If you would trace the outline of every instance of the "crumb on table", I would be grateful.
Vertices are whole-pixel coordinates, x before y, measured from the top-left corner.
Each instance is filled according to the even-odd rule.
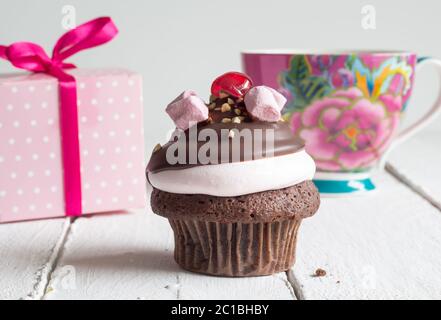
[[[326,276],[326,271],[324,269],[320,268],[316,269],[316,270],[314,274],[315,277],[321,277]]]

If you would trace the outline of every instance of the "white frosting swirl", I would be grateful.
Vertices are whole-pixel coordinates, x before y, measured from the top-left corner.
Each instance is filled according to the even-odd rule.
[[[298,152],[286,155],[250,161],[197,166],[183,169],[170,170],[166,170],[153,173],[148,172],[148,178],[153,187],[166,192],[182,194],[204,194],[216,196],[236,196],[265,191],[285,188],[313,178],[315,171],[315,164],[312,158],[303,150]]]

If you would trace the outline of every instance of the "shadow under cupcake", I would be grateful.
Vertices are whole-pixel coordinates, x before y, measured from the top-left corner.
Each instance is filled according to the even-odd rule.
[[[147,168],[147,179],[153,187],[151,202],[153,212],[169,219],[175,238],[175,260],[184,269],[195,272],[221,276],[261,276],[289,270],[295,262],[295,251],[297,235],[302,219],[313,215],[318,209],[320,202],[318,191],[311,180],[315,171],[314,161],[305,151],[303,142],[294,137],[287,123],[282,122],[280,112],[286,101],[277,91],[264,86],[253,87],[250,79],[241,73],[227,73],[213,81],[211,103],[205,104],[194,92],[186,91],[166,108],[179,130],[167,144],[155,148]]]

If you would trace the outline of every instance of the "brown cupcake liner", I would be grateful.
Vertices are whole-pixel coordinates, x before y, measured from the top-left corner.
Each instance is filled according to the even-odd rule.
[[[288,270],[295,263],[295,249],[298,229],[302,219],[291,219],[282,221],[255,223],[243,223],[239,222],[233,223],[208,222],[197,220],[168,219],[174,231],[175,239],[175,250],[174,254],[176,262],[183,268],[194,272],[220,276],[230,276],[234,277],[267,275]]]

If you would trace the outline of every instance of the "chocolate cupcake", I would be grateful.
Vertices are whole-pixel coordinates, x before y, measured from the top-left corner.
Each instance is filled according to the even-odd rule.
[[[297,232],[303,218],[309,217],[317,211],[320,202],[317,190],[311,180],[315,172],[315,166],[311,157],[305,151],[303,142],[294,137],[288,124],[282,121],[280,111],[287,100],[275,90],[263,86],[253,87],[250,79],[245,75],[235,72],[223,75],[214,81],[210,101],[207,105],[193,91],[186,91],[167,107],[167,111],[179,129],[167,144],[155,148],[147,168],[147,179],[153,187],[151,202],[153,212],[169,219],[175,238],[175,259],[182,268],[195,272],[223,276],[260,276],[288,270],[294,263]]]

